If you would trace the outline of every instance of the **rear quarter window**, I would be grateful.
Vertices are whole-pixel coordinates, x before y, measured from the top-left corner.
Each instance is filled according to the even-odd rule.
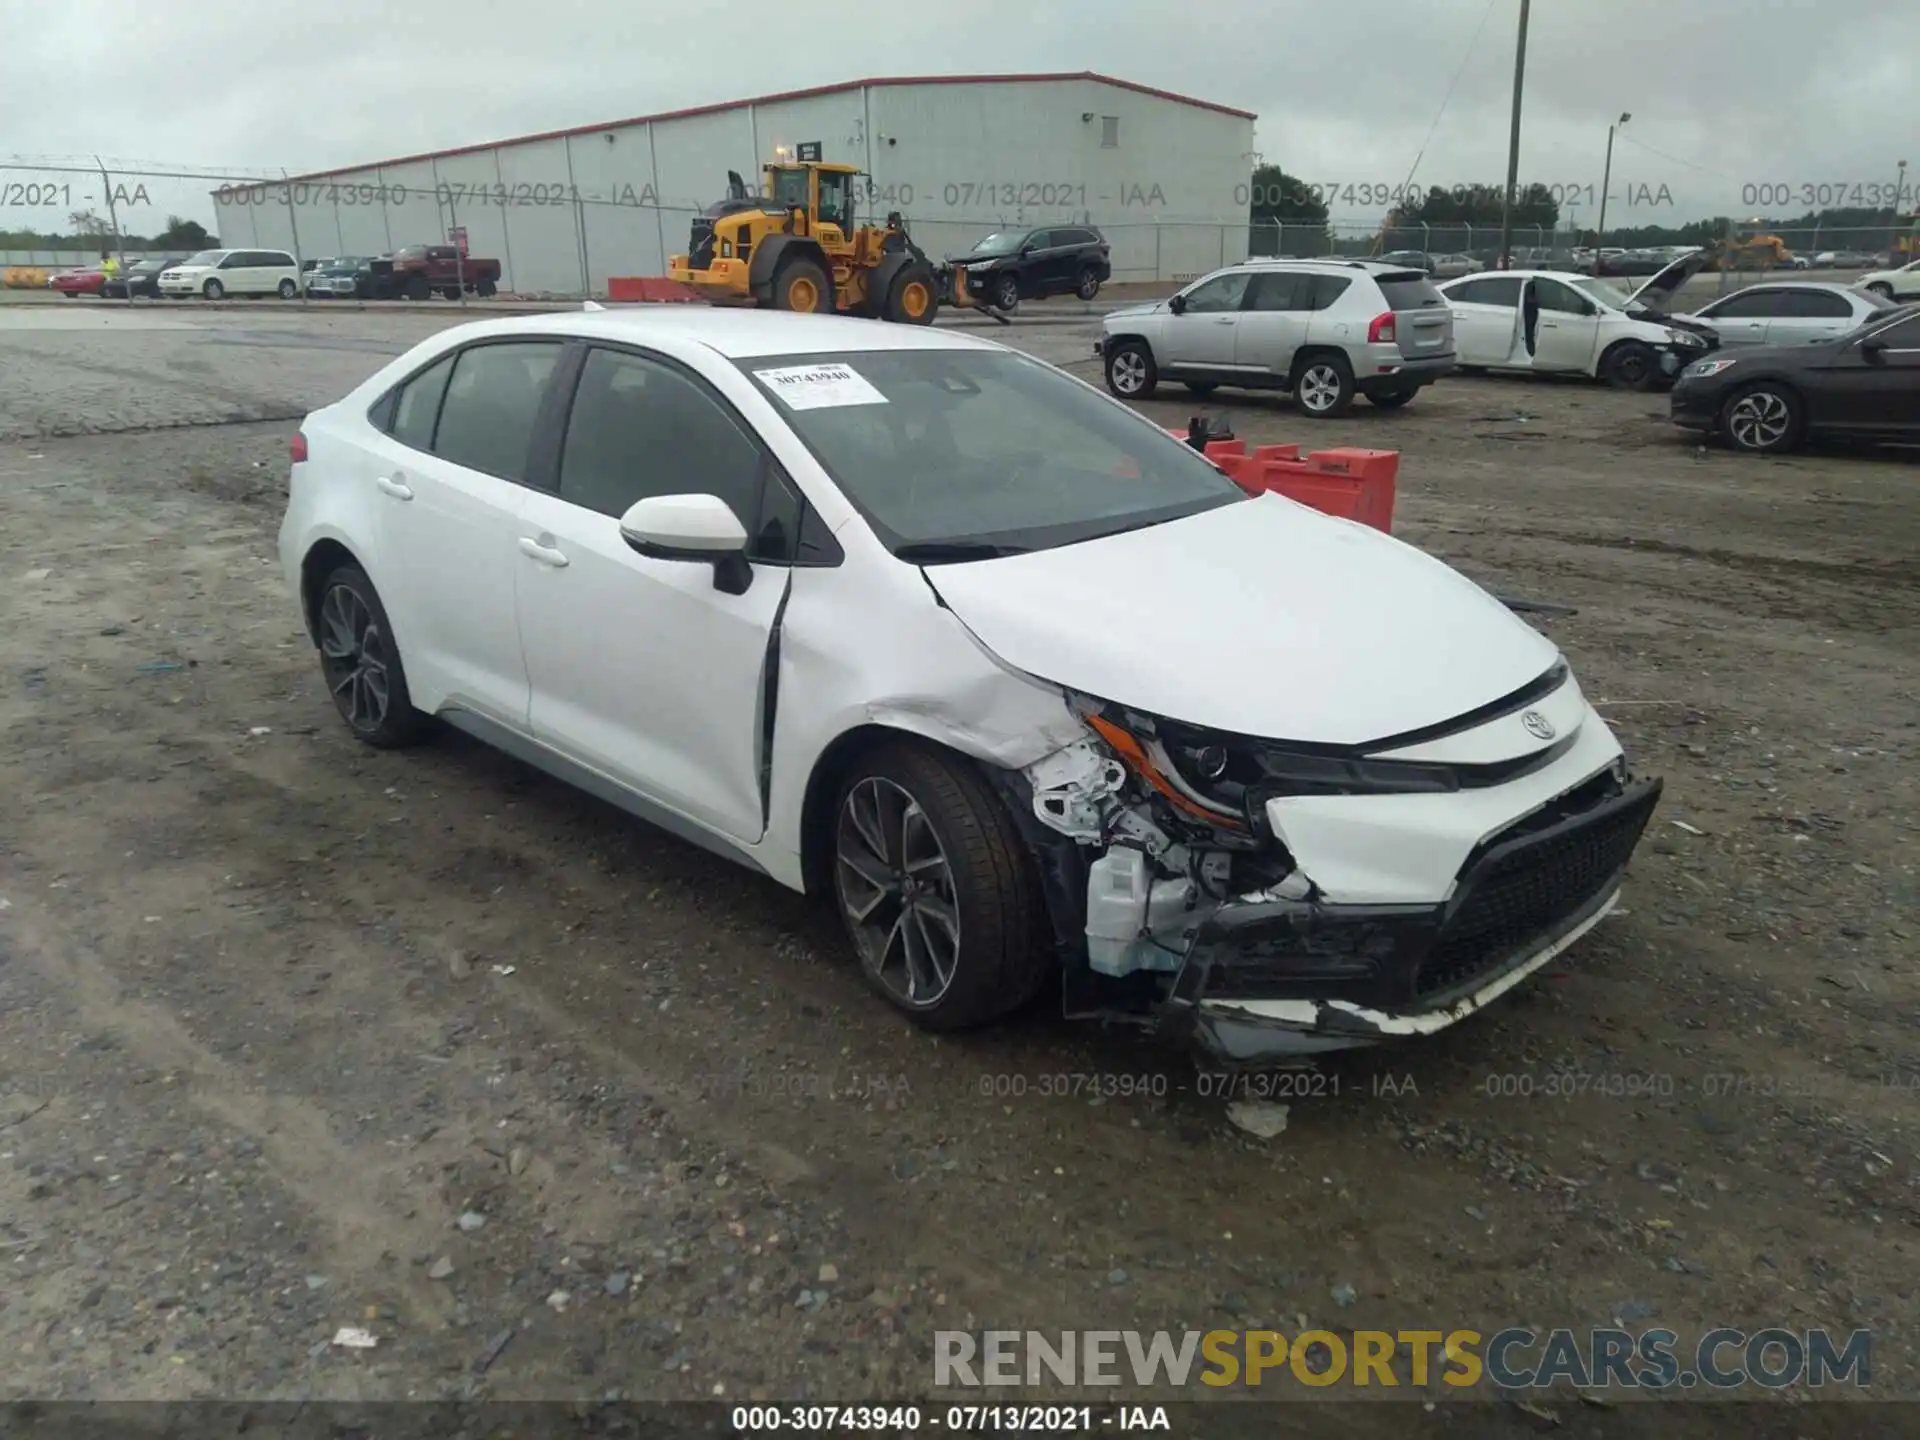
[[[1377,283],[1390,309],[1398,312],[1445,306],[1445,298],[1428,277],[1415,271],[1378,277]]]

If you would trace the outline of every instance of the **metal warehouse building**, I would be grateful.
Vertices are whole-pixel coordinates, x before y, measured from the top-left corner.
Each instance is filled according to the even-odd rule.
[[[1087,72],[1013,76],[876,78],[506,140],[298,177],[286,184],[223,187],[215,196],[217,231],[224,245],[285,247],[305,257],[387,253],[410,244],[440,243],[464,229],[469,253],[501,261],[504,291],[533,295],[605,294],[608,276],[664,275],[669,255],[686,251],[693,216],[724,194],[729,169],[758,185],[760,165],[818,141],[825,161],[858,164],[870,174],[872,209],[903,212],[917,241],[936,257],[966,248],[994,228],[1074,220],[1099,226],[1110,239],[1116,281],[1181,278],[1246,257],[1249,178],[1255,163],[1253,113]]]

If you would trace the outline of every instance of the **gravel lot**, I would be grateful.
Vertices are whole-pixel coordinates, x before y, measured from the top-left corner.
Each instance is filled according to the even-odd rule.
[[[1292,1086],[1287,1130],[1269,1141],[1236,1130],[1185,1057],[1034,1014],[992,1034],[938,1040],[911,1030],[864,989],[830,914],[458,737],[403,756],[366,751],[338,725],[272,558],[293,418],[458,314],[26,306],[0,306],[0,795],[0,1329],[6,1397],[859,1399],[927,1394],[936,1328],[1473,1328],[1644,1325],[1872,1329],[1874,1395],[1917,1396],[1920,1044],[1916,1044],[1920,471],[1905,457],[1824,453],[1764,463],[1696,448],[1665,423],[1665,400],[1566,383],[1454,379],[1406,408],[1311,425],[1278,396],[1208,401],[1246,439],[1401,450],[1398,532],[1502,592],[1578,607],[1545,622],[1643,770],[1669,782],[1620,910],[1549,973],[1433,1042],[1342,1059]],[[1342,1433],[1531,1433],[1547,1421],[1434,1383],[1425,1411],[1342,1404]],[[1535,1398],[1572,1434],[1641,1434],[1649,1407],[1587,1408],[1565,1394]],[[1875,1433],[1854,1409],[1774,1406],[1745,1433]],[[1092,377],[1085,320],[998,333]],[[1123,1080],[1133,1095],[1052,1094],[1066,1076]],[[371,1329],[377,1349],[331,1347],[340,1325]],[[1169,425],[1203,408],[1176,398],[1145,407]]]

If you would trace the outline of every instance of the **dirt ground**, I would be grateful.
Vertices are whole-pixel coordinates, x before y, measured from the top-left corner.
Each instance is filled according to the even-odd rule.
[[[273,559],[290,424],[270,422],[45,438],[23,392],[110,366],[135,379],[178,367],[167,346],[213,343],[167,332],[27,334],[0,362],[16,435],[0,451],[0,1182],[0,1398],[864,1400],[929,1395],[936,1329],[1439,1329],[1607,1325],[1872,1330],[1872,1397],[1920,1397],[1920,1139],[1916,1138],[1920,795],[1920,468],[1900,456],[1829,453],[1765,462],[1700,449],[1665,424],[1665,400],[1560,383],[1450,379],[1393,415],[1369,409],[1314,426],[1278,397],[1209,400],[1247,439],[1399,449],[1398,533],[1504,593],[1578,608],[1543,621],[1641,769],[1668,782],[1620,909],[1554,967],[1475,1019],[1427,1042],[1343,1058],[1286,1083],[1287,1129],[1266,1141],[1239,1130],[1187,1056],[1034,1013],[987,1034],[939,1040],[914,1031],[864,988],[830,913],[458,737],[393,756],[358,747],[335,717]],[[1494,1406],[1435,1382],[1413,1410],[1330,1389],[1342,1433],[1525,1434],[1677,1433],[1674,1417],[1620,1396],[1605,1410],[1563,1392]],[[337,319],[358,346],[269,339],[201,360],[269,377],[232,404],[295,404],[318,361],[366,371],[416,336]],[[1880,1433],[1852,1407],[1772,1404],[1785,1433]],[[1004,337],[1076,365],[1093,332],[1071,326]],[[1261,1406],[1264,1434],[1304,1427],[1328,1406]],[[1763,1432],[1718,1406],[1684,1406],[1702,1426]],[[1204,408],[1176,397],[1145,407],[1168,425]],[[365,1326],[375,1349],[331,1345],[340,1326]],[[1281,617],[1223,616],[1254,636]]]

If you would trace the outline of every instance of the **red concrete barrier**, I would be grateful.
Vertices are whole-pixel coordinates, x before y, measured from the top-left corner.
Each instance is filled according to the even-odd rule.
[[[1339,448],[1314,452],[1301,459],[1299,445],[1264,445],[1249,453],[1241,440],[1209,441],[1203,453],[1250,493],[1274,492],[1328,514],[1357,521],[1390,534],[1396,491],[1398,452],[1357,448]],[[1187,432],[1170,428],[1168,433],[1184,442]]]
[[[617,302],[666,303],[687,303],[699,301],[700,297],[690,288],[664,277],[610,277],[608,281],[608,299]]]

